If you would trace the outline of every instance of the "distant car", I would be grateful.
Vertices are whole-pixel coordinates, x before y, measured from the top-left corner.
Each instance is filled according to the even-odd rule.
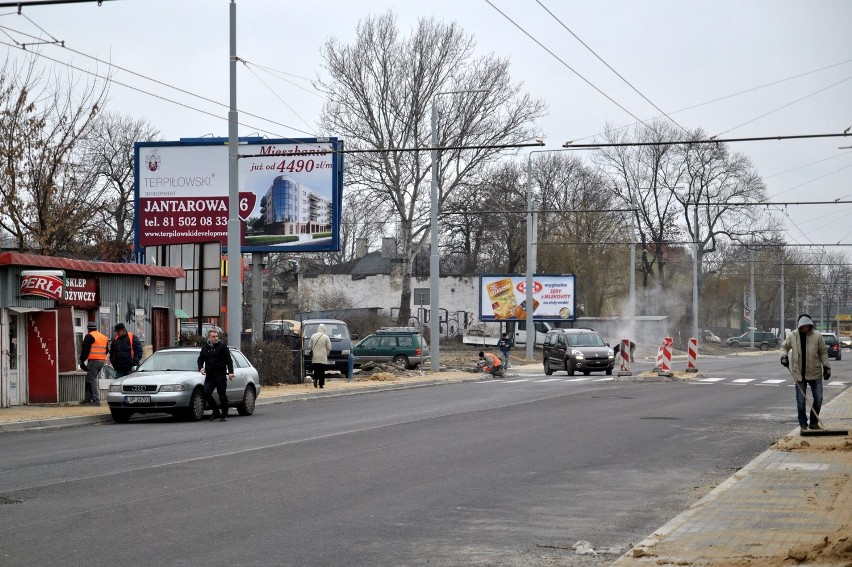
[[[829,358],[833,358],[837,360],[841,360],[842,354],[839,341],[837,335],[832,332],[822,332],[825,343],[828,350],[828,354]]]
[[[771,348],[776,348],[780,345],[778,339],[772,332],[754,331],[754,346],[760,350],[765,351]],[[751,346],[751,330],[739,336],[727,339],[726,344],[732,347]]]
[[[418,329],[411,327],[389,327],[380,329],[374,334],[370,334],[353,347],[356,367],[368,361],[383,362],[390,362],[405,369],[416,369],[429,354],[429,350],[422,335]]]
[[[203,390],[205,377],[198,370],[197,360],[200,352],[200,347],[179,347],[159,350],[144,360],[134,372],[127,376],[116,379],[110,384],[106,398],[113,419],[120,423],[127,423],[134,413],[167,413],[194,421],[202,420],[204,409]],[[235,379],[226,381],[229,406],[235,407],[240,415],[247,416],[254,412],[256,400],[261,388],[257,371],[239,349],[229,348],[234,364]],[[214,398],[218,399],[218,394],[214,392]]]
[[[191,321],[182,321],[180,327],[180,334],[182,338],[188,338],[194,336],[206,337],[208,332],[212,330],[217,332],[221,335],[225,333],[220,327],[214,324],[206,323],[201,323],[201,332],[199,336],[198,322]]]
[[[348,361],[352,346],[349,329],[347,323],[341,320],[331,319],[311,319],[302,321],[301,328],[304,358],[304,371],[303,378],[307,375],[312,373],[312,360],[310,342],[311,336],[316,333],[320,324],[325,326],[326,333],[331,340],[332,351],[328,357],[329,366],[327,370],[337,371],[344,375],[348,374]]]
[[[852,348],[852,337],[846,336],[839,336],[838,339],[839,342],[842,348]]]
[[[271,320],[264,324],[264,334],[277,333],[281,333],[300,334],[301,328],[301,324],[299,321],[282,319],[283,320]]]
[[[721,338],[716,335],[710,330],[703,330],[703,341],[711,343],[721,343]]]
[[[614,352],[597,332],[591,329],[575,329],[555,329],[548,332],[543,345],[543,364],[545,374],[552,375],[554,371],[565,370],[569,376],[573,376],[576,370],[586,375],[595,372],[603,371],[608,375],[612,374],[615,362]]]

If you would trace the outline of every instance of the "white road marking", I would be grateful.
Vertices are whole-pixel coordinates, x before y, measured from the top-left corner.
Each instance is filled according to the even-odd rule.
[[[535,380],[535,382],[539,382],[540,383],[545,382],[562,381],[562,379],[558,378],[551,378],[549,379]]]
[[[735,383],[744,384],[749,383],[754,381],[756,379],[750,379],[742,378],[740,379],[736,379],[731,382]]]
[[[716,382],[724,380],[724,378],[707,378],[699,380],[699,382],[703,382],[708,383]]]
[[[779,384],[785,382],[785,380],[783,379],[768,379],[763,381],[758,385],[764,385],[762,384],[771,385]]]

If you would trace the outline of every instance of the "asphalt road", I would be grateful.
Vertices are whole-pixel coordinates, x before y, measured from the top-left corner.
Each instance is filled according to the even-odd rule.
[[[234,417],[228,422],[183,423],[168,418],[2,435],[0,442],[0,565],[336,565],[359,566],[447,565],[605,565],[618,556],[604,554],[595,559],[574,556],[570,545],[584,539],[597,548],[627,549],[694,502],[797,425],[791,383],[764,383],[785,377],[775,354],[748,357],[704,358],[701,373],[720,380],[695,383],[633,383],[569,379],[562,373],[547,377],[536,371],[489,382],[473,382],[261,406],[253,417]],[[834,364],[835,383],[842,380],[844,361]],[[827,400],[843,389],[837,386],[825,389]]]

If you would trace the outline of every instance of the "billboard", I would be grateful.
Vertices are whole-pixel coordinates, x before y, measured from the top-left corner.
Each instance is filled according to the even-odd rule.
[[[526,275],[484,274],[480,276],[480,321],[517,321],[526,319]],[[545,275],[535,274],[533,278],[533,319],[537,321],[548,320],[563,320],[574,321],[576,312],[575,305],[575,275]]]
[[[239,148],[239,215],[242,227],[241,243],[243,252],[338,251],[342,195],[343,142],[335,138],[281,139],[241,138]],[[218,241],[226,248],[229,212],[229,160],[227,138],[182,139],[177,142],[137,142],[134,147],[135,181],[135,242],[137,250],[149,246]]]

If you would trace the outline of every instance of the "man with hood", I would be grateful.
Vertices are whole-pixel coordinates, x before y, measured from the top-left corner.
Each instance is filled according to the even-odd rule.
[[[326,333],[326,329],[324,323],[318,326],[317,332],[312,335],[309,341],[309,348],[311,352],[311,356],[313,376],[313,383],[314,387],[324,388],[325,380],[325,369],[328,365],[328,357],[332,350],[331,340]]]
[[[831,373],[826,345],[822,334],[814,331],[815,326],[811,317],[807,314],[801,314],[797,322],[797,329],[789,334],[781,346],[782,351],[781,364],[788,368],[796,384],[796,398],[799,423],[802,431],[809,429],[815,430],[821,429],[818,416],[821,409],[823,398],[823,380],[829,380]],[[810,416],[810,425],[806,411],[806,389],[810,386],[813,398],[813,404]]]

